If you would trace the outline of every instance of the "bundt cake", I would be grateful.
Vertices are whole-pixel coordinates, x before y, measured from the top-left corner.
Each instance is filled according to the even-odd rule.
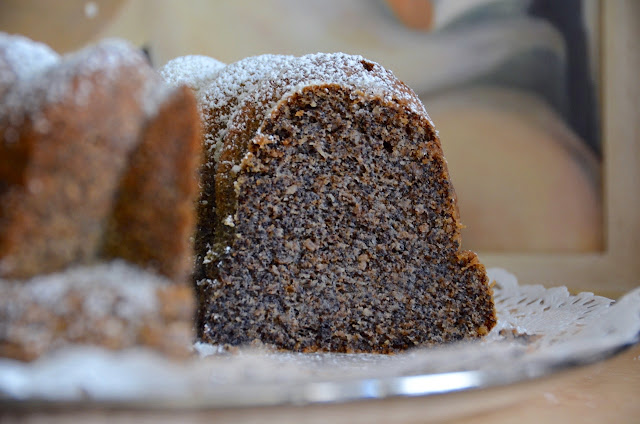
[[[65,340],[119,346],[149,342],[143,322],[123,321],[107,325],[112,337],[100,337],[88,327],[81,331],[75,321],[95,322],[91,308],[77,308],[75,315],[52,302],[39,302],[43,296],[27,296],[35,285],[48,293],[52,291],[72,305],[92,297],[86,293],[111,291],[115,299],[127,299],[126,291],[140,284],[140,273],[150,273],[145,283],[154,282],[158,295],[157,308],[148,310],[144,322],[156,321],[156,328],[164,328],[160,323],[179,322],[187,337],[191,330],[193,296],[190,281],[193,266],[192,243],[195,215],[193,206],[198,193],[197,172],[200,162],[200,123],[194,95],[188,87],[170,87],[150,66],[141,52],[123,41],[108,40],[62,58],[45,46],[22,37],[0,33],[0,355],[32,358]],[[115,260],[139,270],[119,274],[129,278],[121,284],[104,286],[111,278],[100,269]],[[79,267],[84,270],[82,291],[73,286],[73,278],[61,278]],[[37,343],[28,338],[40,331],[51,332]],[[48,292],[45,288],[48,276],[56,282]],[[108,309],[126,307],[115,301]],[[114,343],[120,333],[129,335]],[[98,267],[94,274],[86,270]]]
[[[377,63],[345,54],[316,54],[299,57],[268,55],[249,58],[224,67],[214,66],[208,76],[199,75],[191,87],[196,91],[203,123],[205,162],[201,169],[201,189],[195,245],[195,282],[198,303],[197,330],[200,339],[209,343],[237,345],[259,342],[286,350],[387,353],[427,344],[476,338],[486,334],[496,323],[491,289],[484,267],[473,252],[461,251],[459,217],[455,195],[436,130],[416,94]],[[194,67],[186,57],[169,65],[173,81],[186,80],[175,75]]]

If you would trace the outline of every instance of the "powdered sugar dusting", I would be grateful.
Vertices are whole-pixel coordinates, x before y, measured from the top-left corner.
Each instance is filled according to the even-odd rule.
[[[360,56],[349,55],[342,53],[317,53],[300,57],[273,55],[265,55],[247,58],[230,65],[218,72],[217,76],[203,93],[200,99],[206,127],[219,129],[215,137],[210,137],[205,141],[214,152],[214,160],[218,161],[224,141],[229,131],[235,130],[242,131],[247,129],[248,119],[260,121],[265,118],[280,101],[309,86],[319,86],[335,84],[353,90],[353,95],[382,99],[386,102],[394,102],[405,106],[415,113],[428,117],[424,107],[414,92],[401,82],[390,72],[377,63],[369,61]],[[247,117],[245,112],[248,107],[254,108],[255,112],[251,117]]]
[[[33,303],[55,310],[61,314],[79,312],[67,308],[72,307],[66,301],[70,293],[77,293],[83,300],[82,309],[91,314],[100,317],[105,316],[112,312],[125,319],[134,319],[157,308],[156,289],[170,284],[166,278],[152,274],[120,260],[91,266],[73,267],[61,272],[37,276],[25,281],[17,281],[0,279],[0,315],[11,320],[18,309],[17,305]],[[120,304],[113,312],[111,306]],[[15,300],[9,303],[8,299]]]
[[[18,125],[22,123],[22,114],[28,117],[35,123],[41,122],[33,127],[45,133],[49,128],[46,121],[40,112],[43,105],[65,102],[82,107],[87,106],[97,90],[107,88],[117,82],[125,72],[146,75],[147,79],[161,81],[148,64],[140,51],[125,41],[113,39],[107,39],[95,45],[63,57],[61,61],[55,63],[56,66],[41,67],[39,72],[33,71],[30,78],[18,80],[8,91],[0,103],[0,117],[8,118],[10,123],[16,121]],[[141,98],[148,90],[140,89],[137,94]],[[142,102],[142,98],[137,99]]]
[[[214,161],[218,161],[228,129],[229,122],[233,115],[240,110],[240,105],[245,103],[248,97],[263,88],[267,87],[269,75],[273,73],[287,62],[296,59],[292,56],[272,55],[263,55],[245,59],[227,66],[219,71],[209,86],[202,90],[198,100],[200,104],[202,117],[205,124],[205,129],[217,128],[218,130],[215,135],[209,130],[205,131],[205,142],[208,152],[212,154]]]
[[[6,89],[7,89],[18,80],[27,79],[39,73],[56,64],[60,59],[59,55],[47,46],[41,43],[32,41],[27,38],[17,35],[12,35],[0,32],[0,98]]]
[[[145,115],[148,119],[155,117],[159,110],[160,106],[166,102],[168,98],[172,96],[176,91],[176,87],[166,84],[160,80],[155,78],[150,78],[145,81],[145,86],[142,95],[142,104]]]
[[[115,39],[106,39],[95,45],[83,49],[64,57],[67,67],[72,68],[78,68],[81,73],[89,74],[99,70],[105,70],[107,73],[122,66],[129,65],[137,66],[138,64],[147,62],[142,53],[127,41]]]
[[[73,267],[61,272],[38,276],[25,281],[0,279],[0,345],[12,344],[22,346],[27,357],[37,356],[46,351],[79,340],[113,346],[123,346],[140,343],[139,333],[146,325],[160,321],[160,291],[171,284],[166,278],[152,274],[119,259],[111,262],[88,266]]]
[[[225,64],[215,59],[206,56],[198,55],[187,55],[189,56],[178,57],[166,63],[159,71],[166,82],[172,85],[186,85],[190,88],[197,94],[202,88],[207,86],[216,76],[217,72],[225,66]]]
[[[74,93],[76,101],[81,102],[86,98],[90,96],[95,85],[100,84],[107,86],[120,78],[124,68],[152,75],[151,68],[147,65],[144,57],[140,51],[127,42],[117,39],[106,39],[98,44],[86,48],[64,57],[62,63],[43,76],[43,83],[49,82],[46,77],[51,78],[55,83],[48,92],[45,100],[49,103],[54,103],[63,100],[68,93]],[[74,91],[74,82],[75,78],[86,81],[82,90]],[[94,75],[100,73],[99,78],[90,78]]]
[[[187,56],[174,59],[166,64],[160,71],[166,81],[172,84],[187,84],[196,94],[205,128],[205,145],[214,162],[218,162],[227,134],[231,129],[246,130],[248,117],[243,113],[248,105],[255,106],[257,112],[250,119],[265,118],[273,107],[282,99],[308,86],[335,84],[353,89],[354,94],[381,98],[385,101],[403,104],[414,112],[429,117],[415,93],[398,80],[394,75],[375,62],[370,62],[362,57],[338,53],[329,54],[317,53],[300,57],[267,54],[248,58],[226,66],[214,59],[203,56]],[[210,128],[216,128],[215,135],[211,134]]]

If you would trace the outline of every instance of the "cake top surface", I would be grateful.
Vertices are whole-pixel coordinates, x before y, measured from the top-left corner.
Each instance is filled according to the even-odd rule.
[[[225,66],[225,64],[217,60],[207,56],[197,55],[189,55],[173,59],[165,64],[159,71],[165,80],[172,85],[186,85],[194,91],[197,92],[215,78],[217,72]]]
[[[143,63],[147,62],[142,52],[126,41],[118,39],[106,39],[96,44],[89,46],[74,53],[64,56],[60,69],[67,72],[75,70],[81,73],[89,74],[98,71],[104,71],[107,77],[114,76],[108,73],[123,66],[128,65],[138,66]]]
[[[424,107],[413,91],[397,79],[392,73],[376,63],[365,59],[361,56],[342,53],[317,53],[299,57],[278,55],[264,55],[247,58],[228,66],[218,73],[214,84],[207,88],[205,95],[205,107],[218,108],[220,100],[232,96],[236,96],[238,92],[252,92],[257,94],[253,101],[264,102],[272,99],[266,98],[273,92],[266,87],[274,88],[277,94],[298,90],[306,86],[324,84],[335,84],[359,90],[367,94],[381,97],[385,100],[403,102],[416,113],[426,114]]]
[[[387,70],[377,63],[367,60],[361,56],[342,53],[318,53],[297,57],[293,56],[268,54],[246,58],[234,63],[221,67],[215,59],[198,56],[188,56],[171,60],[160,73],[171,83],[184,82],[196,91],[205,127],[215,127],[219,129],[215,137],[205,131],[205,143],[218,159],[225,135],[236,126],[242,126],[242,109],[249,105],[255,105],[257,113],[266,117],[281,99],[310,86],[334,84],[348,88],[365,96],[382,98],[385,102],[393,102],[403,105],[413,112],[425,117],[432,123],[422,103],[414,92]]]
[[[46,129],[47,125],[40,114],[43,104],[72,103],[80,107],[87,106],[98,91],[108,92],[115,84],[125,84],[125,79],[144,82],[143,87],[133,87],[133,95],[138,95],[138,100],[148,116],[152,115],[170,90],[161,90],[162,80],[153,70],[140,50],[123,40],[108,39],[58,59],[46,54],[46,47],[21,37],[15,37],[0,35],[0,50],[5,46],[5,57],[19,56],[11,60],[12,69],[21,71],[14,84],[10,85],[0,103],[0,119],[8,117],[11,124],[20,126],[24,115],[30,117],[36,124],[36,128]],[[29,55],[21,55],[19,51],[31,51]]]
[[[25,37],[0,32],[0,85],[13,82],[16,79],[25,79],[53,65],[59,61],[60,56],[50,48],[44,44],[33,41]]]

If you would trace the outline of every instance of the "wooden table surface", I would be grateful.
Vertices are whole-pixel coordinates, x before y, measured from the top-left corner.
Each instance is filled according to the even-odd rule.
[[[640,345],[636,345],[606,361],[561,372],[545,378],[500,388],[490,389],[425,398],[407,398],[376,401],[364,401],[338,405],[322,405],[218,410],[162,411],[92,409],[50,409],[8,410],[0,411],[0,422],[59,423],[165,423],[175,422],[186,423],[335,423],[489,423],[493,424],[508,423],[526,424],[531,423],[640,423]]]

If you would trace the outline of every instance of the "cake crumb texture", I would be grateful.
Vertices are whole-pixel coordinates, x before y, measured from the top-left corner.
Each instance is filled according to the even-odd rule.
[[[477,338],[487,334],[496,321],[492,295],[485,269],[474,253],[460,250],[460,223],[456,199],[438,137],[431,120],[414,92],[379,65],[360,57],[336,53],[297,57],[268,55],[249,58],[214,71],[209,87],[199,88],[206,160],[201,170],[202,192],[198,208],[195,279],[198,296],[197,332],[200,339],[209,343],[239,345],[260,342],[286,350],[390,353],[422,345]]]

